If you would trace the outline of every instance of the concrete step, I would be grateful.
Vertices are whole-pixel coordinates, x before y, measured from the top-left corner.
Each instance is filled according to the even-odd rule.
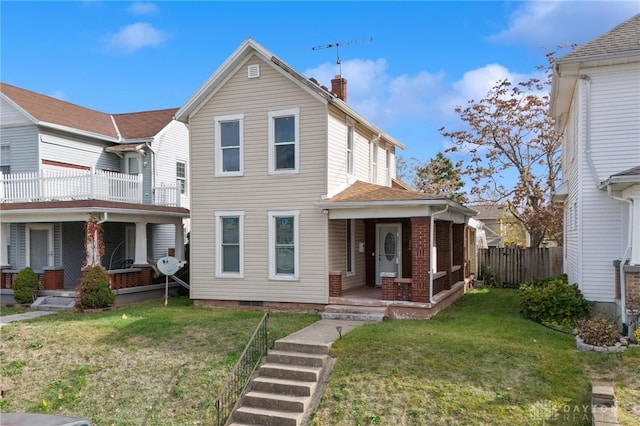
[[[271,363],[291,365],[296,365],[318,367],[323,367],[328,359],[328,355],[308,353],[293,352],[274,350],[270,350],[266,358],[266,362]]]
[[[315,390],[317,383],[313,381],[302,381],[276,378],[272,377],[255,377],[250,384],[250,389],[254,391],[261,392],[295,396],[303,396],[308,397],[312,395]]]
[[[334,304],[325,306],[325,310],[321,314],[322,319],[332,319],[353,321],[376,322],[382,321],[388,314],[386,307],[365,306],[345,305],[332,305]]]
[[[300,396],[284,395],[271,393],[252,391],[248,391],[243,398],[243,406],[274,410],[300,413],[304,412],[307,407],[310,400],[309,396]]]
[[[315,382],[319,379],[322,368],[320,367],[310,367],[304,366],[269,363],[265,363],[260,367],[258,374],[262,377],[272,377],[276,378],[311,382]]]
[[[242,406],[235,410],[233,416],[233,422],[242,424],[243,423],[254,425],[271,426],[298,426],[302,419],[304,413],[298,413],[283,411],[259,409],[258,408]]]
[[[292,341],[279,340],[274,343],[274,350],[288,352],[293,352],[315,354],[327,355],[329,352],[330,344],[309,344]]]
[[[75,297],[49,296],[40,296],[31,306],[30,308],[45,311],[72,311],[75,307]]]

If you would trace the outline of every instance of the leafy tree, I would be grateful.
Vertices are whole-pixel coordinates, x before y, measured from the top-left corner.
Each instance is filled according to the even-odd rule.
[[[454,166],[453,162],[442,153],[440,151],[435,157],[430,159],[429,162],[415,166],[415,174],[413,180],[413,184],[416,189],[421,192],[437,195],[442,195],[458,202],[465,202],[466,198],[464,194],[458,191],[464,187],[464,183],[461,177],[460,166],[460,162]]]
[[[555,132],[553,120],[549,113],[549,89],[551,81],[551,67],[545,70],[545,77],[541,79],[535,77],[515,85],[506,79],[495,84],[483,99],[469,101],[466,108],[459,106],[455,109],[468,130],[447,131],[440,129],[442,135],[450,139],[453,145],[445,151],[467,153],[470,159],[461,173],[471,178],[474,185],[470,192],[480,201],[506,204],[509,212],[522,223],[531,236],[531,246],[538,247],[546,236],[561,241],[562,210],[551,203],[550,198],[560,177],[560,155],[561,135]],[[505,183],[515,174],[515,185],[509,187]],[[547,58],[552,63],[554,53],[548,53]]]

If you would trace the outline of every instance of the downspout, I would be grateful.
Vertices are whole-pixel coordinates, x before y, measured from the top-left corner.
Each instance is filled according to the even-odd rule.
[[[433,254],[434,232],[435,216],[444,213],[448,211],[449,205],[447,204],[444,209],[437,211],[432,213],[430,217],[430,238],[429,251],[430,249],[429,258],[430,262],[429,263],[429,303],[434,305],[433,298],[433,287],[434,261]]]
[[[150,185],[151,187],[151,204],[155,204],[155,182],[156,178],[155,173],[156,170],[155,165],[155,157],[156,153],[155,152],[151,147],[150,143],[147,141],[145,141],[145,145],[151,154],[151,160],[150,158],[151,163],[150,168],[151,166],[151,173],[150,171],[151,179]]]
[[[589,167],[590,171],[595,182],[596,186],[598,186],[600,181],[596,171],[595,165],[593,161],[591,147],[591,122],[590,124],[591,116],[591,92],[590,88],[591,84],[591,78],[587,75],[579,75],[578,78],[585,81],[586,91],[586,104],[585,119],[586,123],[585,136],[585,151],[587,163]]]
[[[628,204],[629,208],[628,228],[628,242],[619,266],[620,285],[621,297],[621,322],[625,325],[627,321],[626,312],[626,284],[624,274],[624,266],[628,255],[632,249],[633,245],[633,239],[632,235],[633,229],[633,202],[632,200],[614,196],[611,192],[611,186],[607,184],[607,194],[611,199]]]
[[[97,224],[101,224],[106,222],[107,220],[108,222],[108,212],[105,211],[103,215],[103,219],[95,223]]]

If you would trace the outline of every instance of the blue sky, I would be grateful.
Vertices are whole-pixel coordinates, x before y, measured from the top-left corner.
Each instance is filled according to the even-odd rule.
[[[338,69],[336,48],[312,49],[317,46],[344,43],[339,49],[342,73],[348,80],[348,103],[360,113],[408,146],[401,156],[426,161],[447,145],[437,129],[444,126],[451,131],[461,127],[453,108],[484,95],[494,82],[505,77],[519,82],[536,73],[536,66],[545,63],[545,53],[559,45],[587,42],[640,12],[639,1],[515,1],[305,2],[266,2],[161,1],[149,2],[95,1],[38,2],[1,0],[0,7],[0,78],[4,82],[108,113],[116,113],[180,107],[247,37],[251,37],[297,70],[327,86]]]

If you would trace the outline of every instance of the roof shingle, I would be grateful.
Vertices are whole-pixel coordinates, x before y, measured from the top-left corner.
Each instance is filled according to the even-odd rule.
[[[435,196],[423,193],[386,187],[361,181],[357,181],[341,192],[330,198],[324,201],[331,202],[355,202],[378,201],[396,201],[419,200],[429,200],[444,199],[443,197]]]

